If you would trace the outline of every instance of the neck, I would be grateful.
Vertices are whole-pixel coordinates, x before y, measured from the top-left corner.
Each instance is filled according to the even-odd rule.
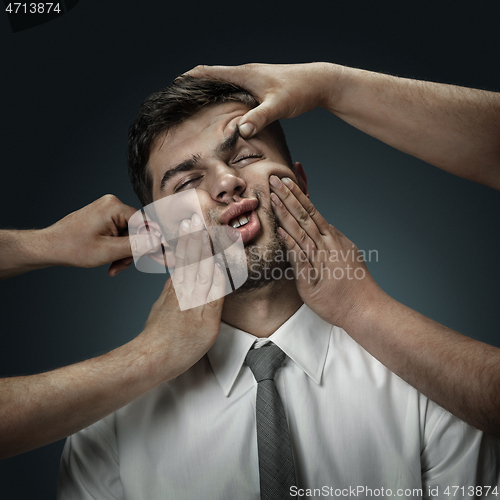
[[[295,313],[303,303],[297,291],[294,280],[283,279],[272,283],[260,289],[244,293],[233,293],[226,297],[222,314],[222,321],[258,337],[268,337],[273,333]]]

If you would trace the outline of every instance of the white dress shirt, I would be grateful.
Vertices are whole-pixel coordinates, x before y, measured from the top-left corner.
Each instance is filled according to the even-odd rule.
[[[289,423],[299,489],[292,491],[292,495],[331,497],[426,498],[437,491],[440,498],[471,498],[469,487],[491,486],[489,498],[500,498],[500,446],[497,440],[485,436],[437,406],[387,369],[355,342],[341,329],[327,324],[304,305],[269,338],[288,355],[274,377]],[[66,500],[89,499],[164,500],[259,500],[259,477],[255,412],[256,382],[244,359],[257,337],[222,323],[218,339],[207,355],[181,376],[157,387],[124,408],[69,438],[64,449],[58,485],[58,498]]]

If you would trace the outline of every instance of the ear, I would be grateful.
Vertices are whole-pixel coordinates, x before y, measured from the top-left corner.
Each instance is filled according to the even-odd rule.
[[[163,235],[159,226],[156,222],[148,220],[138,228],[138,234],[146,234],[150,233],[160,240],[161,246],[157,252],[147,254],[147,257],[160,264],[168,268],[173,269],[175,266],[175,253],[167,243]]]
[[[148,254],[147,257],[162,265],[170,269],[175,268],[175,254],[174,252],[165,241],[163,237],[162,238],[160,250],[152,254]]]
[[[303,168],[302,164],[299,162],[295,162],[292,168],[292,170],[294,173],[297,179],[297,183],[300,188],[309,199],[309,194],[307,186],[307,177]]]

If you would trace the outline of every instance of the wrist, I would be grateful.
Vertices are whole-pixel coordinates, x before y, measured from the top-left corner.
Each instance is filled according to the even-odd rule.
[[[108,353],[115,358],[116,364],[121,366],[128,384],[139,394],[152,389],[168,379],[165,375],[165,368],[167,364],[161,349],[150,342],[140,334],[132,340]]]
[[[384,310],[393,299],[387,294],[374,282],[374,286],[368,288],[361,293],[357,294],[356,300],[353,300],[349,308],[336,325],[339,326],[347,332],[353,337],[368,331],[376,321],[376,317]]]
[[[371,73],[358,69],[331,63],[327,63],[328,83],[325,91],[323,108],[339,117],[342,117],[349,114],[352,99],[355,99],[358,87],[363,84],[363,77]]]
[[[320,98],[320,106],[332,113],[336,114],[338,113],[344,99],[344,96],[348,89],[349,83],[352,77],[353,68],[348,67],[332,63],[317,63],[319,66],[319,75],[321,93]]]
[[[30,247],[31,257],[36,260],[37,264],[41,267],[44,267],[60,265],[62,266],[67,265],[62,255],[62,249],[58,240],[52,229],[53,225],[43,229],[33,231],[34,234],[31,235],[31,243]]]
[[[168,332],[164,331],[160,333],[152,330],[146,327],[140,334],[123,347],[129,349],[131,359],[133,359],[133,363],[142,374],[151,388],[174,378],[180,374],[176,370],[175,358],[172,354],[172,349],[168,342]]]

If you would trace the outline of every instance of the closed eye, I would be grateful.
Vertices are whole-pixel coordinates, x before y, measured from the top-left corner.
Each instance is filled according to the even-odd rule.
[[[194,178],[188,179],[179,185],[174,188],[174,192],[177,192],[195,182],[201,180],[203,176],[199,176]]]
[[[234,162],[234,163],[238,163],[244,160],[249,159],[255,158],[259,159],[263,157],[263,155],[261,154],[246,154],[242,156],[237,158]]]

